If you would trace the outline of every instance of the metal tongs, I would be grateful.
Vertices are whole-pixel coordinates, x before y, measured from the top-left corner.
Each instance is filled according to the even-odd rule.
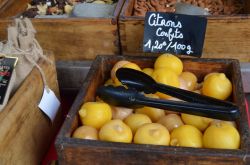
[[[123,85],[126,85],[128,88],[121,86],[117,87],[111,86],[103,86],[99,87],[97,91],[97,95],[104,101],[112,105],[129,107],[136,108],[147,106],[168,110],[184,113],[202,116],[212,118],[231,121],[239,118],[240,114],[238,106],[230,102],[226,101],[219,100],[214,98],[202,95],[189,91],[166,85],[155,82],[151,77],[144,73],[133,69],[125,68],[121,68],[117,70],[116,75]],[[144,96],[144,94],[139,92],[143,92],[147,94],[152,93],[160,92],[182,100],[184,101],[176,101],[159,99],[151,98]]]

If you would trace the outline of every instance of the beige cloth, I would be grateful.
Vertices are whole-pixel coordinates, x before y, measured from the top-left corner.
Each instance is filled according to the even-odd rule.
[[[14,20],[13,25],[9,26],[8,29],[8,39],[6,43],[1,43],[0,41],[0,53],[3,54],[10,56],[18,57],[18,61],[14,71],[13,74],[15,81],[12,79],[9,86],[14,88],[6,91],[8,92],[5,96],[10,95],[10,92],[13,93],[16,91],[23,81],[26,78],[33,68],[35,65],[40,72],[44,83],[44,86],[47,87],[46,79],[44,73],[37,63],[40,57],[51,63],[47,57],[45,56],[41,47],[35,38],[35,35],[36,31],[33,26],[31,22],[28,18],[18,18]],[[4,107],[7,102],[5,101],[4,100],[5,104],[1,105],[0,106],[0,110]],[[8,100],[7,96],[4,98]]]

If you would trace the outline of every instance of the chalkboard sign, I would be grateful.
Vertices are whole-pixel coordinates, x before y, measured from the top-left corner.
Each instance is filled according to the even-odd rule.
[[[177,14],[170,13],[152,12],[147,12],[145,18],[144,33],[143,52],[167,53],[166,52],[174,54],[195,56],[200,57],[202,54],[203,45],[205,36],[207,21],[206,17]]]

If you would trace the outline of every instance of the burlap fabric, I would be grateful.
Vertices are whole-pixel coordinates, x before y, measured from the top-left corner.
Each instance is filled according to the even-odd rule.
[[[35,38],[36,31],[33,26],[31,22],[28,18],[18,18],[14,20],[13,24],[8,27],[8,38],[6,42],[0,42],[0,53],[5,55],[10,56],[18,57],[18,62],[13,73],[13,79],[11,79],[9,87],[13,89],[8,90],[6,95],[5,100],[3,105],[0,105],[0,110],[4,107],[7,102],[6,100],[8,100],[7,95],[9,96],[10,94],[15,92],[34,67],[35,65],[40,72],[44,83],[44,86],[47,87],[46,79],[44,73],[37,63],[40,58],[44,59],[49,62],[51,63],[45,55],[41,47],[38,42]]]

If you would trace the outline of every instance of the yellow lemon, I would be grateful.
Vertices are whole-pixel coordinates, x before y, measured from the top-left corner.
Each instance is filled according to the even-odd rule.
[[[216,72],[212,72],[207,74],[206,75],[204,78],[205,81],[209,76],[219,74],[221,73]]]
[[[155,69],[153,73],[152,72],[152,77],[156,82],[171,86],[176,87],[178,88],[180,85],[179,79],[177,74],[171,70],[170,70],[167,68],[158,68],[160,69]],[[157,91],[157,95],[161,98],[166,99],[171,98],[171,97],[165,94],[158,92]]]
[[[182,62],[178,57],[171,54],[169,54],[165,53],[167,54],[163,54],[159,56],[156,60],[154,64],[154,68],[156,69],[161,68],[166,68],[170,69],[178,75],[180,75],[182,73],[183,69],[183,64]]]
[[[109,79],[105,82],[104,86],[113,85],[114,87],[114,83],[112,79],[111,78]]]
[[[141,114],[145,114],[146,115],[154,122],[156,122],[160,118],[165,115],[165,114],[164,110],[156,108],[150,107],[141,107],[143,108],[139,108],[135,110],[135,113]]]
[[[236,128],[237,128],[236,123],[235,121],[227,121],[215,119],[209,124],[211,125],[215,125],[219,123],[228,124]]]
[[[123,84],[119,81],[117,77],[115,77],[114,82],[114,86],[123,86]]]
[[[131,114],[133,113],[133,109],[124,107],[112,106],[111,105],[112,109],[112,119],[119,119],[123,120]]]
[[[147,123],[149,124],[145,124],[138,128],[138,129],[135,134],[134,139],[134,143],[141,144],[146,144],[163,145],[169,145],[170,137],[169,132],[165,127],[160,124],[156,123]]]
[[[203,138],[203,143],[205,148],[211,148],[230,149],[238,149],[240,146],[240,137],[239,133],[236,128],[229,124],[225,123],[216,123],[218,124],[214,124],[208,127],[204,133]]]
[[[183,123],[180,116],[176,114],[170,114],[166,115],[160,118],[157,122],[158,123],[159,123],[166,127],[169,131],[170,132],[175,128],[179,127],[179,126],[183,125]]]
[[[128,68],[140,71],[142,71],[140,67],[136,64],[131,62],[127,63],[126,63],[120,67],[123,68]],[[115,77],[113,79],[115,86],[121,86],[122,84],[118,79],[115,75]],[[117,71],[119,68],[116,70]]]
[[[129,115],[124,121],[126,125],[127,124],[131,129],[134,134],[138,128],[142,125],[148,123],[152,123],[151,119],[146,115],[142,114],[133,114]]]
[[[139,108],[135,110],[135,113],[140,114],[144,114],[146,115],[154,122],[158,121],[159,119],[160,118],[165,115],[165,110],[160,109],[152,107],[148,107],[144,106],[146,107]],[[154,94],[146,94],[147,97],[154,98],[158,98],[160,97]]]
[[[159,99],[159,98],[160,97],[155,94],[143,94],[147,97]]]
[[[129,63],[128,63],[122,66],[122,68],[128,68],[140,71],[142,71],[141,68],[136,64],[131,62]]]
[[[186,80],[182,79],[179,75],[179,78],[178,76],[180,85],[179,87],[180,89],[189,90],[188,87],[188,82],[187,84]]]
[[[117,142],[130,143],[131,143],[133,137],[131,129],[121,120],[117,119],[113,120],[112,120],[107,123],[100,129],[99,134],[99,139],[103,141]]]
[[[200,131],[204,131],[209,125],[213,120],[213,119],[205,117],[188,114],[186,114],[182,113],[181,116],[182,119],[185,124],[194,126],[200,130]]]
[[[93,140],[97,140],[98,138],[98,133],[97,129],[94,128],[89,126],[81,126],[77,128],[74,132],[72,136],[74,138],[86,139]]]
[[[213,74],[207,77],[204,81],[202,88],[202,94],[208,96],[223,100],[227,99],[231,94],[232,92],[232,84],[229,79],[228,79],[224,73],[220,73],[218,74]]]
[[[201,148],[202,146],[202,133],[196,127],[189,125],[183,125],[176,128],[172,130],[170,137],[171,138],[170,143],[171,146],[177,146],[190,147]]]
[[[145,68],[141,71],[150,76],[151,76],[154,70],[152,69],[154,68]]]
[[[121,61],[116,62],[112,69],[111,70],[110,74],[111,72],[111,78],[114,82],[115,81],[116,75],[116,71],[124,65],[128,63],[130,63],[130,62],[125,60],[121,60]]]
[[[111,108],[107,103],[101,102],[87,102],[85,103],[84,103],[79,111],[79,115],[82,123],[84,125],[91,126],[97,129],[99,129],[103,125],[112,119],[112,112]]]
[[[191,72],[182,72],[179,77],[185,81],[186,83],[187,89],[191,91],[193,91],[195,88],[197,84],[197,78],[195,74]]]

